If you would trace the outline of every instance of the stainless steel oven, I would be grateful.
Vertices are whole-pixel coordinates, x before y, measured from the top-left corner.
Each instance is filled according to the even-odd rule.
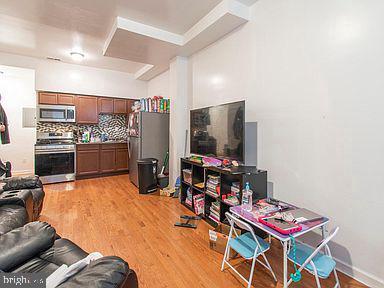
[[[69,181],[75,180],[75,167],[76,161],[75,152],[76,150],[72,133],[38,133],[38,141],[35,147],[35,174],[39,175],[44,184]]]
[[[75,106],[53,105],[39,105],[38,108],[38,121],[43,122],[66,122],[73,123],[76,121],[75,118]]]

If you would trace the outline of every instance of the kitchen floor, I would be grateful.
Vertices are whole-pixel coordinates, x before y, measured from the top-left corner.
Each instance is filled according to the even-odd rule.
[[[88,252],[100,252],[104,255],[117,255],[125,259],[138,275],[140,287],[205,287],[209,288],[222,287],[245,287],[244,283],[228,269],[223,272],[220,271],[222,255],[209,249],[208,231],[211,227],[204,221],[199,222],[197,229],[191,229],[174,227],[174,223],[179,220],[180,215],[192,213],[184,207],[175,199],[154,195],[139,195],[137,188],[130,183],[128,175],[115,176],[83,180],[66,183],[45,185],[46,196],[44,206],[40,220],[50,223],[62,237],[70,239]],[[280,282],[275,283],[269,272],[259,265],[256,265],[253,284],[256,287],[282,287],[282,250],[279,241],[273,241],[271,249],[267,252],[267,256]],[[339,272],[341,287],[367,287]],[[316,287],[313,276],[305,272],[302,281],[289,287]],[[239,270],[249,276],[250,267],[249,262],[239,265]],[[331,276],[328,280],[322,282],[323,287],[334,287],[334,280]]]

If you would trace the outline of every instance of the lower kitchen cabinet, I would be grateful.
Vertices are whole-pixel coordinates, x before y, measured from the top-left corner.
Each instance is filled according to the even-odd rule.
[[[116,170],[116,149],[112,148],[113,149],[109,148],[106,149],[102,148],[100,152],[100,172],[103,173],[112,172]]]
[[[77,178],[87,178],[120,173],[124,173],[128,172],[128,153],[127,144],[123,143],[105,143],[101,144],[77,144],[77,165],[76,174]]]
[[[85,176],[87,175],[98,174],[100,170],[100,168],[99,145],[97,144],[91,144],[87,145],[77,145],[76,162],[76,175],[79,176]]]
[[[125,148],[116,148],[116,170],[121,171],[128,170],[129,166],[128,168],[128,149],[127,147]]]

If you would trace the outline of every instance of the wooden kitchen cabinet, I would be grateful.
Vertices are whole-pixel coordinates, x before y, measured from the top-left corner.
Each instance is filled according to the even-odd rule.
[[[100,172],[103,173],[112,172],[116,170],[116,150],[114,146],[112,145],[102,145],[102,147],[100,151]]]
[[[85,96],[77,95],[75,100],[76,106],[76,122],[80,124],[97,124],[98,122],[98,98],[93,96]]]
[[[127,103],[126,99],[113,99],[114,105],[114,111],[112,111],[116,114],[126,114],[127,112]]]
[[[111,114],[114,113],[114,99],[110,98],[104,98],[99,97],[98,100],[99,113],[107,114]]]
[[[82,145],[77,145],[76,162],[76,176],[84,176],[88,175],[97,174],[100,172],[100,156],[99,158],[100,151],[98,144],[86,144]]]
[[[71,94],[54,93],[50,92],[39,92],[38,95],[38,102],[39,104],[50,105],[75,105],[75,96]]]
[[[39,92],[38,95],[38,102],[39,104],[52,105],[56,105],[58,100],[58,95],[57,93],[43,92]]]
[[[116,148],[116,170],[118,171],[127,170],[129,169],[128,164],[128,148],[126,147],[124,148]]]
[[[76,158],[77,162],[76,175],[77,179],[86,178],[98,177],[106,175],[111,175],[124,173],[128,173],[128,151],[126,143],[90,143],[88,144],[77,144],[77,154]]]
[[[129,114],[132,110],[131,108],[134,103],[135,99],[128,99],[104,97],[81,95],[77,95],[61,93],[38,91],[38,103],[48,105],[75,105],[76,109],[77,123],[84,124],[98,124],[98,113],[107,114]]]
[[[75,95],[69,94],[57,94],[57,104],[62,105],[75,105]]]

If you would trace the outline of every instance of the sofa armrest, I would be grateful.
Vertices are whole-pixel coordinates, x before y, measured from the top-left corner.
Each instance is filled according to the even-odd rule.
[[[26,207],[28,201],[33,201],[33,196],[31,191],[29,190],[21,190],[17,191],[9,191],[3,192],[0,196],[0,206],[5,205],[16,205],[24,207]]]
[[[34,256],[51,247],[54,242],[56,233],[55,229],[45,222],[33,222],[27,224],[22,227],[13,230],[0,236],[0,270],[7,271],[23,263]]]
[[[89,265],[65,282],[58,286],[58,288],[92,287],[97,288],[109,288],[115,287],[134,288],[138,288],[138,282],[136,274],[133,270],[131,270],[126,262],[120,258],[115,256],[108,256],[92,261]]]
[[[21,227],[27,223],[28,223],[28,215],[26,209],[23,207],[15,205],[3,205],[5,206],[0,206],[0,236],[7,233],[12,230]],[[0,247],[1,250],[3,248],[1,247]]]
[[[19,206],[24,207],[28,215],[28,219],[29,221],[33,221],[33,212],[34,202],[33,198],[33,194],[31,190],[22,190],[16,191],[18,190],[14,191],[7,191],[0,194],[0,206],[11,205],[15,205]]]
[[[28,176],[26,177],[12,177],[3,179],[2,182],[4,184],[0,193],[3,191],[20,190],[25,189],[29,189],[42,188],[43,186],[38,176]]]

